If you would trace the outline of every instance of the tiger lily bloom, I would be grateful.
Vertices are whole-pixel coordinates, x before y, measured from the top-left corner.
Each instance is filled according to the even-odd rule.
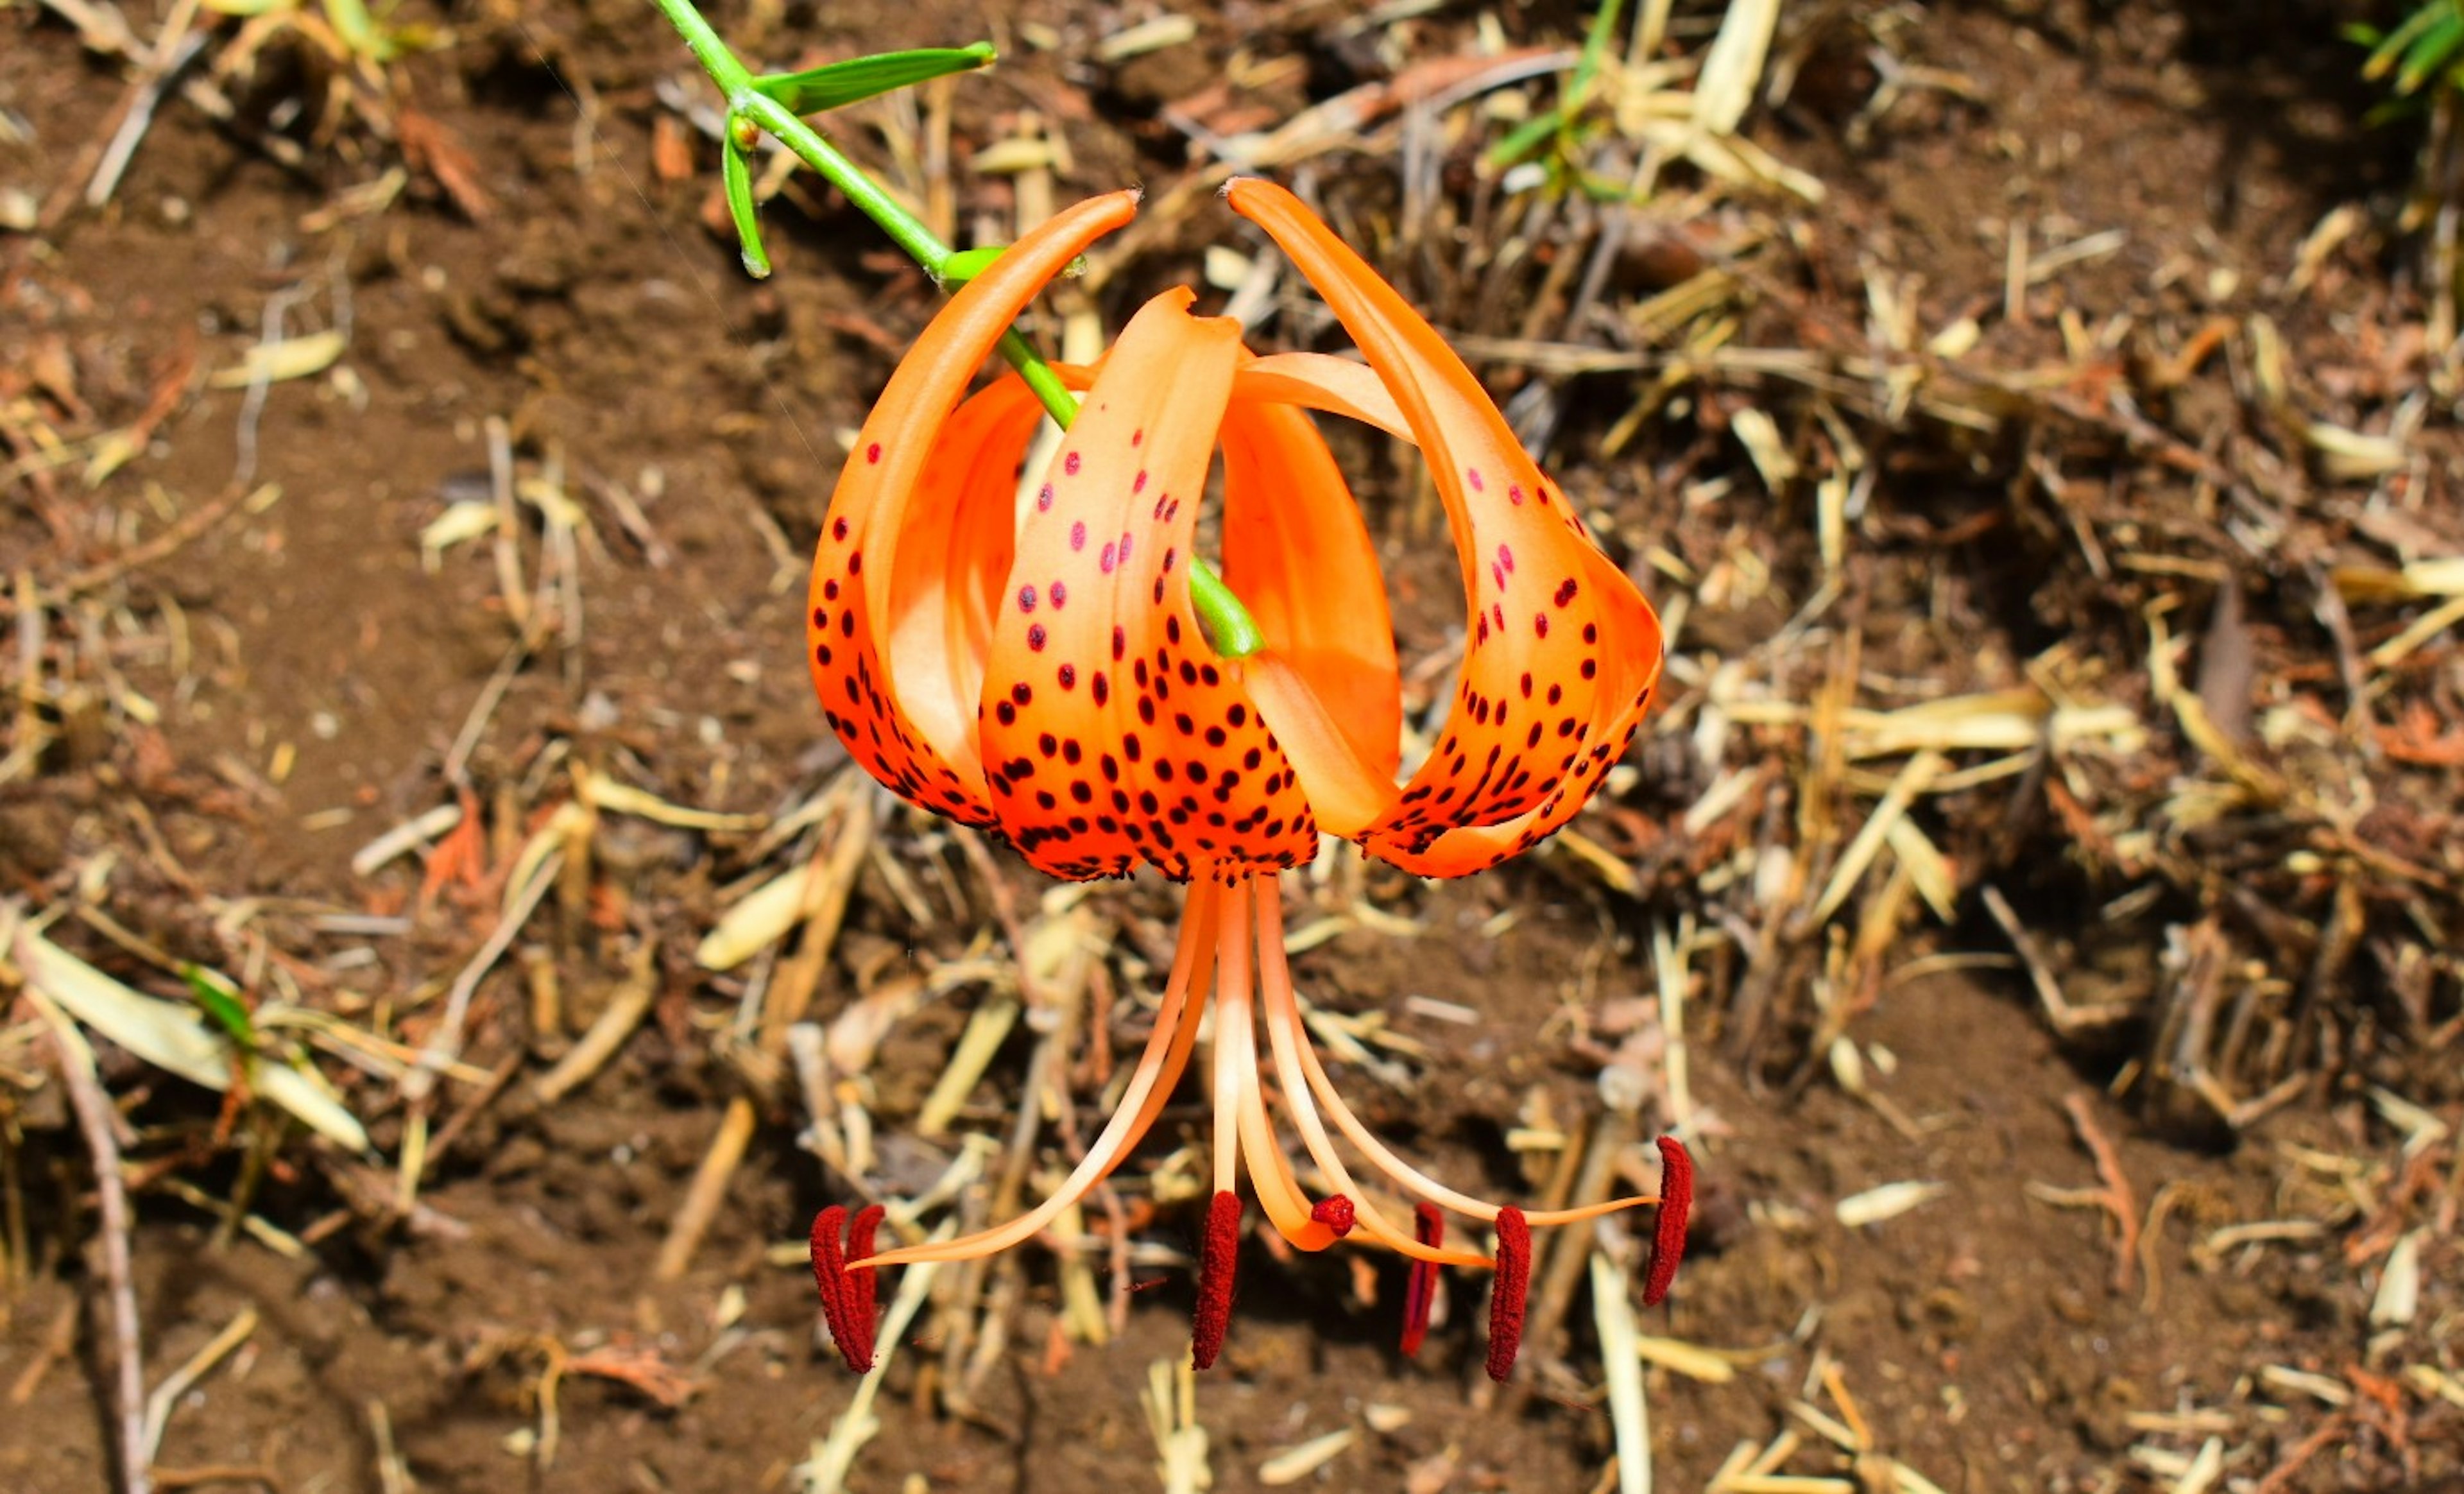
[[[1027,503],[1018,475],[1044,407],[1016,374],[966,392],[997,340],[1041,288],[1136,209],[1130,191],[1083,202],[1025,235],[947,302],[894,372],[856,442],[828,509],[812,571],[807,654],[827,721],[857,761],[912,803],[1003,837],[1037,868],[1067,880],[1125,875],[1143,864],[1189,886],[1183,929],[1151,1037],[1111,1117],[1067,1181],[1038,1208],[978,1235],[874,1251],[880,1210],[825,1210],[813,1230],[815,1275],[833,1333],[852,1367],[870,1365],[877,1269],[978,1257],[1026,1241],[1111,1174],[1154,1123],[1189,1064],[1212,1000],[1213,1196],[1202,1237],[1193,1357],[1204,1369],[1224,1342],[1242,1211],[1239,1172],[1283,1240],[1307,1252],[1355,1235],[1411,1258],[1404,1342],[1418,1346],[1441,1265],[1494,1268],[1489,1373],[1511,1371],[1530,1273],[1530,1226],[1571,1223],[1639,1203],[1661,1206],[1645,1300],[1664,1295],[1683,1247],[1691,1170],[1682,1146],[1664,1139],[1662,1195],[1529,1214],[1448,1188],[1397,1156],[1346,1106],[1309,1043],[1286,960],[1276,872],[1309,864],[1327,833],[1424,877],[1467,874],[1529,848],[1573,816],[1624,750],[1657,686],[1663,648],[1656,615],[1523,450],[1466,367],[1407,302],[1285,189],[1240,180],[1225,190],[1232,209],[1261,225],[1324,298],[1367,359],[1249,353],[1233,319],[1193,316],[1185,288],[1146,302],[1097,367],[1056,369],[1084,403]],[[1361,420],[1419,446],[1448,515],[1464,586],[1467,635],[1451,714],[1434,748],[1400,783],[1402,690],[1383,583],[1367,526],[1309,411]],[[1237,658],[1219,654],[1189,594],[1201,496],[1221,450],[1222,578],[1252,614],[1264,647]],[[1419,1202],[1411,1219],[1387,1218],[1358,1185],[1333,1136]],[[1297,1180],[1268,1104],[1267,1072],[1282,1117],[1332,1194],[1311,1199]],[[1445,1244],[1446,1212],[1492,1226],[1493,1254]]]

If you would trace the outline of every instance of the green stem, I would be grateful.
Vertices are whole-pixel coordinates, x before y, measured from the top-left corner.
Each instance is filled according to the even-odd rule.
[[[738,60],[690,0],[650,0],[676,30],[727,101],[729,129],[741,119],[769,133],[844,195],[939,283],[954,251],[802,119],[754,87],[753,74]],[[1237,659],[1258,651],[1265,644],[1253,618],[1203,560],[1191,557],[1191,602],[1220,656]],[[1055,422],[1065,429],[1073,422],[1079,404],[1055,372],[1014,327],[1001,339],[1000,351],[1036,395]]]

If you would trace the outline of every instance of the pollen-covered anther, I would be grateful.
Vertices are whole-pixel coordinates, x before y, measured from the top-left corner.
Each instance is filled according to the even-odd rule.
[[[1417,1355],[1428,1332],[1439,1279],[1437,1263],[1415,1258],[1410,1268],[1403,1307],[1404,1320],[1399,1351],[1406,1356]],[[1435,1249],[1442,1246],[1444,1235],[1443,1216],[1432,1203],[1420,1202],[1415,1208],[1415,1237],[1418,1243]]]
[[[1485,1370],[1491,1379],[1503,1383],[1510,1377],[1525,1327],[1531,1265],[1531,1241],[1529,1225],[1521,1210],[1508,1206],[1500,1209],[1496,1223],[1498,1241],[1490,1319],[1490,1342]]]
[[[1310,1212],[1310,1220],[1326,1225],[1338,1238],[1348,1237],[1355,1221],[1355,1207],[1347,1196],[1337,1193],[1316,1202]]]
[[[1675,1136],[1661,1136],[1657,1143],[1663,1164],[1660,1201],[1652,1248],[1647,1262],[1642,1301],[1646,1307],[1659,1305],[1667,1296],[1684,1253],[1694,1187],[1693,1164],[1683,1145]]]
[[[878,1228],[886,1217],[886,1208],[874,1203],[858,1212],[849,1223],[846,1250],[849,1327],[856,1334],[861,1357],[868,1367],[872,1363],[876,1348],[878,1270],[862,1265],[874,1251]]]
[[[1221,1190],[1213,1196],[1202,1238],[1192,1341],[1193,1366],[1199,1371],[1210,1368],[1220,1355],[1227,1332],[1234,1290],[1243,1205],[1237,1194]]]
[[[861,1211],[850,1225],[845,1207],[831,1204],[817,1215],[810,1235],[811,1263],[822,1310],[833,1340],[850,1370],[860,1373],[871,1370],[875,1346],[876,1271],[869,1269],[850,1271],[847,1263],[850,1251],[860,1258],[871,1254],[874,1236],[885,1211],[876,1204]]]

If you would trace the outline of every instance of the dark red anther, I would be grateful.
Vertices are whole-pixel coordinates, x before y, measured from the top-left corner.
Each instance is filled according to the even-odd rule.
[[[869,1342],[860,1342],[854,1325],[854,1286],[847,1270],[842,1239],[847,1213],[842,1205],[830,1205],[817,1215],[810,1236],[811,1263],[822,1310],[833,1340],[850,1369],[860,1373],[870,1369]]]
[[[1674,1136],[1661,1136],[1657,1143],[1663,1164],[1660,1204],[1652,1248],[1647,1263],[1642,1301],[1646,1307],[1659,1305],[1667,1295],[1684,1253],[1694,1185],[1693,1166],[1684,1146]]]
[[[1312,1207],[1310,1217],[1313,1221],[1327,1225],[1337,1238],[1347,1237],[1355,1223],[1355,1207],[1347,1196],[1337,1193],[1318,1201]]]
[[[875,1252],[875,1235],[887,1213],[884,1207],[875,1203],[858,1212],[849,1223],[844,1259],[849,1264],[844,1275],[848,1329],[855,1336],[854,1356],[869,1370],[873,1361],[876,1344],[878,1270],[853,1268]]]
[[[1416,1355],[1426,1337],[1439,1280],[1438,1263],[1415,1259],[1411,1263],[1404,1302],[1404,1323],[1400,1346],[1403,1355]],[[1434,1249],[1442,1245],[1444,1233],[1443,1217],[1432,1203],[1419,1202],[1415,1209],[1415,1234],[1417,1242]]]
[[[1485,1370],[1491,1379],[1502,1384],[1510,1378],[1524,1330],[1531,1264],[1531,1242],[1529,1225],[1521,1210],[1510,1206],[1501,1208],[1496,1220],[1498,1242],[1490,1319],[1490,1342]]]
[[[1194,1368],[1200,1370],[1211,1368],[1220,1354],[1227,1332],[1234,1288],[1243,1206],[1237,1194],[1221,1190],[1213,1196],[1202,1239],[1192,1344]]]

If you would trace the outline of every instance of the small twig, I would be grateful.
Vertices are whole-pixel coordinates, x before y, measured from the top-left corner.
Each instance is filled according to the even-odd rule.
[[[1979,891],[1986,908],[2010,939],[2028,973],[2033,987],[2056,1029],[2068,1036],[2089,1026],[2120,1020],[2128,1013],[2119,1007],[2080,1008],[2073,1005],[2063,993],[2044,953],[1997,887],[1986,883]]]
[[[445,759],[441,769],[446,781],[459,788],[469,788],[468,761],[488,723],[514,679],[529,659],[530,649],[526,639],[518,638],[508,648],[505,656],[485,683]]]
[[[2129,1290],[2137,1269],[2141,1217],[2134,1194],[2114,1145],[2095,1119],[2089,1095],[2076,1091],[2064,1098],[2064,1106],[2081,1143],[2093,1158],[2101,1185],[2096,1200],[2114,1217],[2120,1233],[2115,1245],[2114,1287],[2118,1291]]]
[[[405,1460],[396,1448],[389,1411],[382,1399],[371,1398],[364,1404],[382,1488],[385,1494],[410,1494],[415,1487]]]
[[[764,1000],[759,1035],[760,1051],[774,1059],[785,1057],[788,1030],[803,1018],[826,970],[851,895],[875,835],[874,795],[861,786],[850,797],[824,858],[807,869],[799,910],[803,934],[795,954],[781,963]]]
[[[1590,1256],[1589,1272],[1617,1452],[1618,1494],[1652,1494],[1648,1407],[1627,1275],[1605,1252],[1595,1249]]]
[[[757,1122],[755,1109],[749,1098],[739,1095],[731,1100],[718,1131],[693,1180],[659,1252],[654,1268],[654,1280],[668,1282],[681,1279],[724,1199],[726,1189],[752,1141]]]
[[[510,427],[503,417],[491,414],[484,423],[491,474],[491,489],[498,518],[494,537],[494,553],[500,592],[509,620],[514,624],[517,633],[528,640],[532,600],[524,584],[517,538],[520,521],[517,507]]]
[[[619,1051],[650,1008],[660,991],[655,938],[646,939],[628,958],[626,978],[578,1043],[535,1087],[539,1103],[550,1106],[587,1082]]]
[[[150,1466],[175,1406],[187,1390],[254,1332],[260,1318],[254,1307],[245,1307],[217,1335],[163,1381],[148,1399],[143,1423],[143,1456]]]
[[[2275,1494],[2288,1486],[2305,1465],[2322,1450],[2350,1432],[2353,1419],[2349,1412],[2338,1411],[2330,1416],[2291,1449],[2254,1487],[2254,1494]]]
[[[415,1105],[425,1101],[440,1073],[458,1058],[469,1007],[481,979],[504,955],[562,868],[563,852],[549,851],[516,895],[482,946],[458,976],[450,990],[444,1013],[413,1067],[404,1075],[402,1087],[405,1097]]]
[[[39,1001],[54,1025],[58,1070],[91,1154],[99,1203],[104,1271],[112,1312],[116,1361],[116,1393],[120,1420],[121,1486],[125,1494],[151,1494],[139,1312],[131,1273],[130,1217],[111,1104],[90,1066],[91,1056],[65,1015]]]
[[[80,1304],[73,1298],[66,1302],[42,1339],[33,1356],[11,1386],[7,1399],[10,1406],[21,1407],[30,1402],[52,1368],[75,1352]]]
[[[259,460],[258,426],[274,380],[270,368],[259,366],[247,384],[235,428],[235,467],[231,486],[240,489],[253,483]],[[305,284],[290,286],[267,297],[261,319],[260,342],[270,345],[283,341],[283,323],[292,306],[307,299],[312,293]]]
[[[108,203],[152,122],[163,97],[207,45],[205,35],[191,32],[175,41],[167,59],[152,63],[132,86],[132,95],[118,130],[104,152],[83,196],[87,208],[99,209]]]
[[[167,557],[240,507],[244,501],[254,505],[268,490],[236,488],[187,514],[156,535],[109,560],[87,567],[62,579],[46,582],[34,599],[55,606],[76,596],[108,585],[127,573]],[[0,617],[15,616],[30,610],[26,599],[0,596]]]

